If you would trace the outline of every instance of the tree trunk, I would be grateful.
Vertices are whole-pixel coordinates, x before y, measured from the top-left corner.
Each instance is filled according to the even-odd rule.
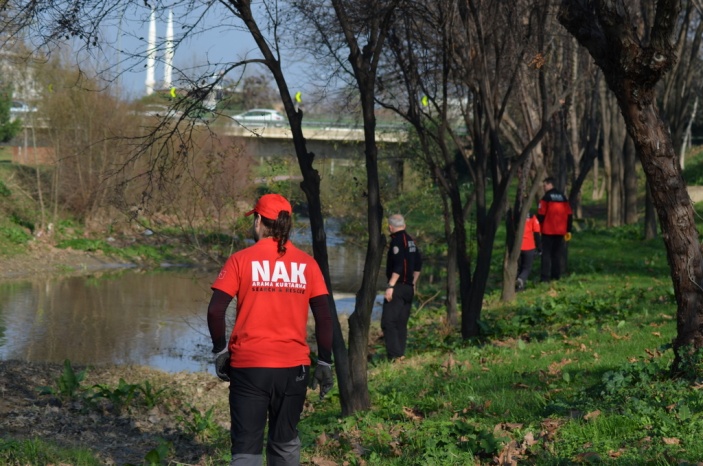
[[[605,0],[601,2],[585,3],[578,0],[562,0],[558,19],[589,51],[603,71],[610,88],[615,94],[650,187],[653,203],[659,219],[666,248],[677,305],[677,335],[674,341],[675,358],[672,368],[674,373],[695,373],[698,369],[688,355],[703,346],[703,259],[692,205],[668,128],[656,109],[655,86],[665,73],[670,70],[676,58],[671,43],[671,36],[678,20],[680,4],[677,0],[658,0],[653,24],[644,38],[639,36],[634,21],[622,0]]]
[[[658,231],[658,224],[650,188],[648,180],[645,184],[645,190],[646,194],[645,201],[644,235],[646,240],[651,240],[657,237]]]
[[[625,140],[623,151],[624,159],[624,216],[625,224],[630,225],[638,223],[638,198],[637,157],[636,151],[631,137],[628,135]]]
[[[458,290],[457,286],[458,268],[458,252],[456,232],[452,227],[450,215],[450,210],[445,196],[442,196],[443,208],[442,212],[445,232],[445,237],[448,241],[447,266],[446,282],[447,296],[445,304],[446,306],[446,314],[447,324],[453,327],[457,325],[458,321]]]

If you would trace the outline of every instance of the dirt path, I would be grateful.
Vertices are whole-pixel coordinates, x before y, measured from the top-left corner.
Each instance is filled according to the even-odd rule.
[[[0,280],[7,280],[59,274],[64,275],[79,274],[109,268],[134,266],[121,258],[108,257],[101,252],[90,252],[56,248],[47,243],[34,241],[29,243],[24,254],[9,256],[0,256]]]
[[[29,364],[17,361],[1,361],[0,366],[0,439],[40,439],[64,448],[75,447],[90,449],[105,465],[143,464],[146,455],[165,441],[170,443],[169,460],[192,465],[206,464],[209,456],[213,454],[211,441],[205,434],[211,434],[212,430],[197,432],[188,429],[188,420],[192,423],[197,419],[193,409],[203,415],[213,406],[211,427],[228,432],[227,384],[206,373],[187,373],[169,374],[143,367],[105,367],[88,369],[86,378],[73,397],[62,396],[56,385],[64,368],[55,364]],[[148,379],[153,393],[161,391],[154,406],[148,405],[146,396],[138,390],[129,405],[119,406],[120,397],[90,397],[96,384],[110,388],[104,394],[114,393],[121,378],[127,383],[142,386]],[[52,387],[54,394],[41,394],[38,388],[43,386]],[[76,367],[76,372],[85,369]]]

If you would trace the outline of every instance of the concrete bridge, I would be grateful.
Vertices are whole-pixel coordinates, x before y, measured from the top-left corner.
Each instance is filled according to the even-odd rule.
[[[286,156],[295,157],[290,127],[284,126],[280,127],[250,124],[242,125],[233,123],[217,129],[218,134],[238,139],[245,146],[248,153],[255,157],[264,158]],[[351,160],[363,160],[364,152],[364,137],[362,128],[356,128],[313,126],[303,128],[303,134],[306,139],[308,150],[318,157]],[[397,128],[385,128],[381,127],[376,134],[380,158],[393,153],[397,158],[397,151],[407,139],[407,131]]]
[[[244,148],[244,152],[259,162],[262,169],[254,180],[258,183],[262,183],[296,179],[300,179],[290,128],[286,126],[282,127],[243,125],[229,123],[223,127],[212,128],[220,135],[232,138],[239,145]],[[322,178],[322,189],[328,188],[327,183],[333,182],[335,174],[350,175],[355,172],[350,168],[363,166],[365,162],[363,129],[358,128],[319,126],[302,127],[308,151],[315,154],[315,167]],[[409,164],[406,164],[405,143],[408,138],[408,131],[398,127],[381,127],[377,130],[378,160],[387,162],[394,173],[393,180],[401,188],[411,180]],[[288,168],[279,167],[266,174],[266,161],[275,159],[282,160]],[[291,161],[290,166],[284,161]]]

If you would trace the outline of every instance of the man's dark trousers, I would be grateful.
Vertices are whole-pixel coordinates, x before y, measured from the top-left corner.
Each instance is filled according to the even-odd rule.
[[[390,302],[384,300],[381,322],[381,326],[383,331],[387,354],[388,359],[395,359],[404,356],[407,339],[407,324],[409,319],[412,301],[414,296],[414,287],[408,284],[396,283],[393,292],[393,296]]]
[[[560,279],[561,273],[561,267],[562,255],[564,251],[564,236],[560,235],[550,235],[542,234],[541,277],[541,281],[546,282],[552,280],[556,280]]]

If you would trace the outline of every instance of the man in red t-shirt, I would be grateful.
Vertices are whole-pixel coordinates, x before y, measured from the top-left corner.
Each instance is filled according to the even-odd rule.
[[[299,466],[300,442],[297,429],[306,396],[310,362],[307,334],[308,309],[312,310],[315,321],[315,333],[318,349],[318,361],[313,382],[319,382],[321,399],[332,388],[334,381],[331,368],[332,325],[328,301],[329,293],[319,266],[313,258],[293,245],[289,239],[292,222],[291,204],[279,194],[268,194],[261,197],[247,216],[254,214],[255,244],[230,256],[211,287],[213,293],[208,309],[208,326],[213,345],[216,373],[222,380],[230,381],[229,397],[231,421],[232,465],[261,466],[266,421],[268,417],[267,461],[269,465]],[[225,318],[227,306],[236,297],[236,320],[227,344]]]
[[[532,214],[528,213],[524,229],[523,237],[518,265],[518,276],[516,282],[516,291],[524,291],[529,277],[534,259],[541,250],[540,224],[536,217]]]
[[[559,279],[562,273],[561,266],[562,257],[564,253],[565,236],[570,238],[572,226],[572,210],[566,196],[554,187],[555,178],[547,177],[543,182],[545,193],[539,203],[538,214],[537,214],[540,224],[542,238],[541,281],[546,282]]]

